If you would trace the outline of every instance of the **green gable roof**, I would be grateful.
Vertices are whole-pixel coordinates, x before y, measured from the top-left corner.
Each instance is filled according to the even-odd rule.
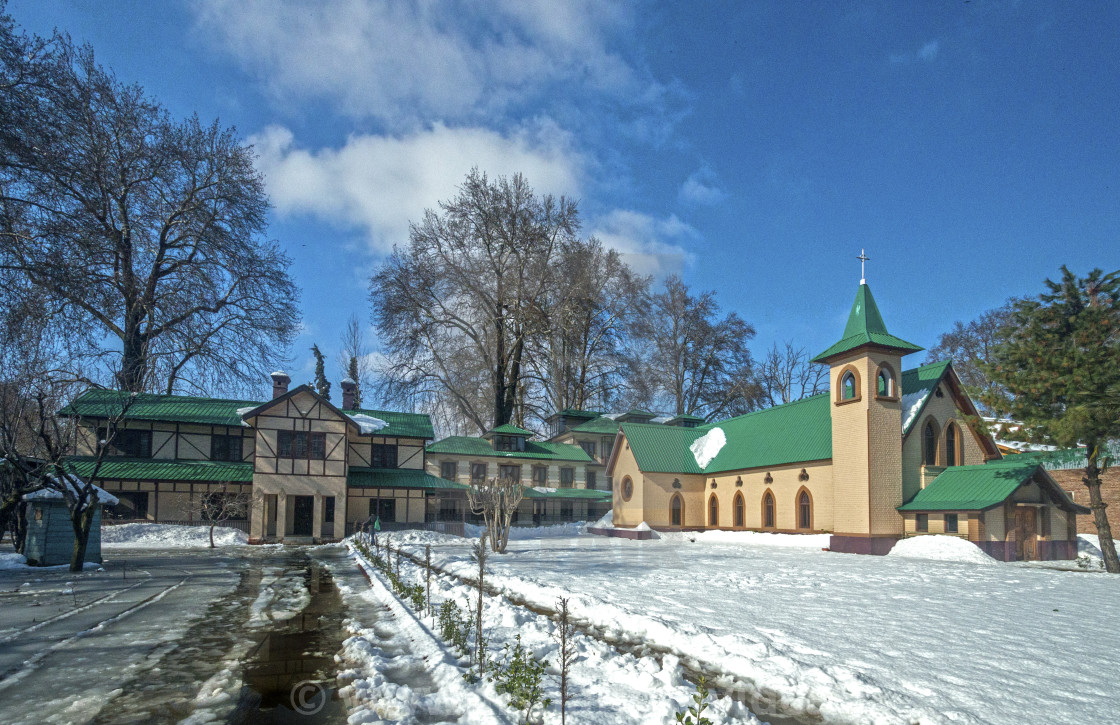
[[[710,424],[693,429],[703,434],[719,426],[723,431],[728,442],[708,464],[704,472],[711,473],[832,458],[832,434],[830,404],[830,396],[825,393],[794,402],[751,413],[714,424]]]
[[[128,408],[125,418],[129,420],[172,422],[207,425],[240,426],[244,423],[238,411],[260,407],[266,403],[254,401],[140,393]],[[121,391],[98,389],[89,389],[60,411],[61,415],[100,419],[120,416],[129,395]],[[344,413],[362,413],[382,420],[390,424],[376,433],[380,436],[409,437],[429,440],[435,437],[429,415],[365,409],[355,409]]]
[[[511,424],[503,424],[487,432],[486,436],[497,435],[506,435],[532,437],[534,433],[530,431]]]
[[[637,423],[622,423],[621,429],[637,462],[639,469],[643,472],[653,472],[695,474],[704,473],[697,464],[689,448],[694,441],[706,432],[701,428],[684,428],[657,424]]]
[[[949,467],[908,502],[898,508],[899,511],[965,511],[984,510],[1002,504],[1022,485],[1033,479],[1051,483],[1050,488],[1065,502],[1063,508],[1085,514],[1089,510],[1070,502],[1061,489],[1054,485],[1037,460],[1019,460],[1013,459],[991,462],[986,464]]]
[[[892,335],[887,331],[886,326],[868,285],[862,282],[857,292],[842,339],[815,357],[812,362],[822,362],[832,357],[868,344],[872,344],[897,350],[905,354],[922,350],[922,348]]]
[[[571,432],[609,435],[616,434],[620,425],[617,421],[607,417],[602,416],[584,423],[570,429]]]
[[[452,436],[426,446],[426,451],[430,454],[447,454],[484,457],[554,460],[581,462],[592,462],[592,460],[581,447],[570,444],[546,442],[525,441],[525,451],[495,451],[489,441],[482,438],[462,436]]]
[[[350,467],[346,481],[348,486],[358,488],[402,488],[425,489],[454,490],[465,490],[468,486],[435,476],[419,469],[385,469],[358,467]]]
[[[106,457],[97,473],[99,480],[122,480],[155,481],[251,483],[253,478],[253,464],[249,462],[225,462],[141,459]],[[96,463],[96,457],[75,457],[67,458],[78,477],[87,478],[93,475]]]
[[[597,411],[593,411],[569,408],[558,412],[549,417],[561,416],[572,417],[580,417],[590,419],[601,415],[601,413]]]

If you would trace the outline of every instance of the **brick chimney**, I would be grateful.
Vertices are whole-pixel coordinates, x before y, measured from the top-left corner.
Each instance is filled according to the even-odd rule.
[[[347,378],[341,381],[340,386],[342,389],[342,410],[353,410],[357,384],[352,378]]]
[[[288,386],[290,382],[290,377],[284,372],[279,371],[271,373],[271,377],[273,382],[273,399],[280,397],[288,392]]]

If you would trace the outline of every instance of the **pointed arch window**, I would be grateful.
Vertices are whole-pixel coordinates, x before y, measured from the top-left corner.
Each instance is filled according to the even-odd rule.
[[[950,423],[946,428],[945,435],[946,445],[945,466],[955,466],[960,465],[959,456],[960,443],[958,426],[954,423]]]
[[[776,515],[775,514],[775,503],[773,495],[769,490],[764,495],[762,505],[762,514],[763,528],[775,528]]]
[[[884,398],[893,398],[897,397],[896,382],[891,368],[888,365],[884,364],[879,367],[876,384],[876,391],[877,397]]]
[[[733,505],[733,527],[745,527],[745,503],[744,498],[741,492],[737,492],[734,498]]]
[[[938,435],[935,424],[932,418],[927,420],[923,433],[923,460],[925,465],[930,466],[936,465],[937,457],[937,443]]]
[[[799,492],[797,501],[798,509],[798,527],[801,529],[812,529],[812,503],[811,498],[807,490],[803,489]]]
[[[854,374],[850,372],[846,372],[842,379],[841,388],[841,400],[853,400],[856,396],[856,383]]]
[[[680,494],[676,494],[672,497],[670,505],[671,525],[679,527],[683,525],[683,500]]]
[[[708,512],[708,526],[719,526],[719,509],[718,500],[715,494],[712,494],[709,499]]]

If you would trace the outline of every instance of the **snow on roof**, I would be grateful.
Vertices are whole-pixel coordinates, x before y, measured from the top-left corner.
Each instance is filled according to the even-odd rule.
[[[726,443],[726,436],[721,427],[714,427],[691,444],[690,449],[700,469],[704,469],[707,465],[720,451]]]
[[[44,488],[24,495],[23,500],[63,500],[63,492],[55,488]],[[118,504],[118,499],[98,486],[92,486],[96,499],[101,505],[112,506]],[[67,475],[66,484],[76,496],[78,492],[76,485],[84,487],[85,483],[78,478]],[[57,478],[53,476],[48,476],[49,479],[57,483]]]
[[[1019,441],[1008,441],[995,439],[996,444],[1013,450],[1035,452],[1050,452],[1058,450],[1057,446],[1042,444]]]
[[[247,407],[236,408],[236,412],[239,417],[244,418],[244,415],[260,406],[249,406]],[[245,420],[241,420],[241,426],[249,427],[249,424]]]
[[[903,412],[903,430],[905,431],[909,429],[920,410],[924,402],[932,391],[928,389],[923,389],[904,394],[901,400],[901,408]]]
[[[281,376],[288,377],[287,373],[283,371],[275,371],[270,374],[270,376]]]
[[[361,433],[367,435],[372,434],[388,426],[388,422],[375,417],[360,413],[352,413],[347,416],[358,425]]]

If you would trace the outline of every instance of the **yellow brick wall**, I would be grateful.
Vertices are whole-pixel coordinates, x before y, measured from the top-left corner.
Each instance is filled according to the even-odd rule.
[[[938,398],[932,393],[922,413],[903,442],[903,499],[909,501],[920,489],[921,472],[924,459],[923,454],[924,428],[930,419],[934,420],[939,431],[938,452],[938,466],[944,465],[945,457],[945,431],[950,422],[955,422],[960,429],[962,443],[963,465],[983,464],[985,460],[985,453],[975,435],[967,425],[961,412],[957,407],[946,385],[941,383],[943,397]]]
[[[737,493],[741,493],[745,502],[745,529],[762,529],[762,501],[764,493],[769,489],[774,496],[776,530],[797,531],[797,497],[802,487],[809,491],[812,503],[813,531],[830,532],[833,528],[833,493],[832,466],[830,460],[816,462],[787,464],[766,469],[752,469],[717,474],[706,478],[707,485],[703,502],[706,506],[711,495],[716,495],[719,505],[719,522],[717,528],[734,528],[734,500]],[[808,475],[808,481],[800,481],[800,475],[803,468]],[[767,485],[765,480],[768,473],[773,481]],[[708,525],[707,511],[705,507],[704,524]],[[711,480],[716,480],[716,489],[711,489]],[[742,486],[736,485],[741,480]]]
[[[643,477],[642,493],[644,521],[654,528],[668,528],[672,526],[670,504],[674,494],[680,494],[684,506],[682,527],[689,528],[704,527],[706,522],[706,490],[705,479],[698,475],[663,473],[646,473]],[[674,481],[679,481],[681,488],[674,488]]]
[[[645,487],[643,483],[644,478],[624,437],[620,437],[620,447],[612,473],[612,508],[614,525],[629,527],[638,526],[645,518]],[[622,483],[627,476],[631,479],[633,486],[633,494],[629,502],[622,501],[621,490]]]

